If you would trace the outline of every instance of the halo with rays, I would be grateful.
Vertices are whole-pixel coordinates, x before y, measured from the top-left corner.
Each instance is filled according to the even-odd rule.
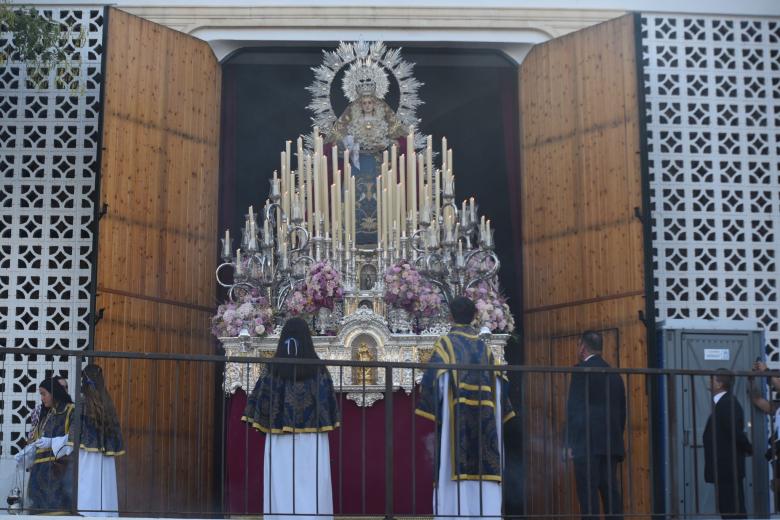
[[[307,108],[313,112],[311,125],[318,127],[321,133],[327,134],[336,122],[338,117],[335,113],[331,98],[332,83],[343,68],[356,64],[362,60],[371,61],[372,66],[381,67],[383,73],[391,74],[399,86],[399,103],[396,115],[404,126],[415,128],[415,148],[419,150],[425,148],[426,140],[417,130],[418,121],[416,113],[417,107],[423,103],[418,97],[418,88],[423,85],[412,75],[413,64],[401,58],[401,48],[389,49],[381,41],[373,42],[359,42],[341,42],[335,51],[323,51],[323,60],[320,66],[312,68],[316,79],[306,88],[312,94],[312,99]],[[307,149],[313,148],[313,131],[304,137]]]

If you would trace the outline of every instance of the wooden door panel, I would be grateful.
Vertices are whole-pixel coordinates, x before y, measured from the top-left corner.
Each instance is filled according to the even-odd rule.
[[[213,352],[213,340],[209,333],[209,320],[214,310],[218,187],[218,143],[220,112],[220,67],[207,43],[109,7],[107,13],[100,197],[109,208],[99,225],[97,308],[105,309],[104,319],[96,326],[95,349],[101,351],[185,354],[207,354]],[[102,362],[109,387],[117,405],[128,451],[118,464],[120,507],[125,511],[151,514],[155,512],[206,512],[214,509],[217,469],[214,428],[218,367],[196,361],[114,360]]]
[[[604,330],[605,358],[615,367],[647,367],[647,333],[638,313],[645,310],[643,227],[634,210],[643,207],[640,151],[638,87],[634,15],[629,15],[535,46],[522,63],[519,74],[523,248],[525,364],[571,366],[575,363],[576,338],[585,330]],[[525,444],[528,513],[575,516],[579,512],[571,466],[561,458],[569,375],[534,373],[524,380],[526,427],[532,441]],[[650,509],[648,409],[643,376],[626,377],[628,406],[627,458],[621,469],[626,512],[647,513]]]

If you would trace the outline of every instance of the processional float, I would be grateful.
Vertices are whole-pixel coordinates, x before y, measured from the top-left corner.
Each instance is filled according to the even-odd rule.
[[[382,42],[341,43],[335,51],[325,51],[310,90],[313,127],[311,133],[287,144],[270,182],[268,197],[258,213],[250,205],[240,237],[240,247],[234,250],[229,229],[221,240],[222,263],[216,270],[217,281],[229,296],[212,321],[212,332],[220,339],[228,356],[249,357],[273,356],[283,321],[292,316],[302,316],[313,324],[315,348],[322,359],[337,360],[425,362],[429,359],[435,341],[450,328],[446,301],[463,294],[477,303],[478,315],[475,323],[499,363],[503,363],[503,349],[515,325],[498,283],[499,258],[495,255],[492,222],[480,214],[474,197],[456,202],[453,152],[442,137],[440,150],[435,152],[432,137],[417,133],[418,82],[412,75],[413,65],[401,58],[400,49],[388,49]],[[332,367],[334,385],[360,406],[369,406],[383,397],[385,372],[363,367]],[[250,390],[259,376],[260,364],[226,363],[223,389],[229,394],[240,388]],[[393,370],[393,387],[409,393],[422,376],[420,370]],[[339,117],[333,108],[330,89],[339,76],[348,105]],[[395,111],[385,100],[393,80],[400,94]]]

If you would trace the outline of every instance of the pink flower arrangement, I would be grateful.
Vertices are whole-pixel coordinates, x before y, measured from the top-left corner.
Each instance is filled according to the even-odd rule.
[[[235,302],[228,302],[219,306],[216,314],[211,321],[211,333],[217,337],[237,337],[242,329],[246,329],[250,336],[262,336],[268,333],[273,321],[273,311],[267,299],[255,291],[250,291],[241,297]]]
[[[473,301],[477,309],[477,315],[475,319],[475,324],[479,327],[487,327],[493,332],[500,332],[511,333],[514,329],[515,324],[514,319],[504,297],[497,291],[493,287],[488,281],[482,281],[467,290],[465,296]]]
[[[288,297],[286,304],[287,311],[294,316],[304,313],[313,313],[322,308],[333,309],[335,302],[343,297],[343,287],[340,273],[327,261],[318,261],[310,269],[303,284]]]
[[[403,309],[412,314],[423,317],[431,317],[437,313],[442,303],[440,293],[433,288],[429,282],[425,281],[417,270],[407,260],[401,260],[386,270],[384,279],[385,283],[385,299],[388,304],[394,307]]]
[[[420,292],[419,301],[417,307],[417,314],[422,317],[432,317],[439,313],[442,303],[442,298],[440,292],[432,287],[429,283],[425,283],[422,287]]]
[[[296,316],[305,313],[309,313],[313,312],[311,302],[308,301],[304,291],[297,289],[289,295],[285,303],[286,309],[290,315]]]

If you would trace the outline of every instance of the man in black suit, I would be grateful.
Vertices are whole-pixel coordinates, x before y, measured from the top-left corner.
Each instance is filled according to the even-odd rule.
[[[745,456],[752,455],[752,446],[744,432],[744,415],[742,407],[732,393],[733,377],[726,369],[719,369],[717,374],[710,377],[710,387],[713,397],[713,410],[706,424],[703,436],[705,481],[715,484],[718,510],[722,518],[747,518],[743,482],[745,474]]]
[[[621,519],[623,510],[621,491],[617,476],[619,463],[623,460],[625,453],[623,438],[626,419],[626,406],[625,387],[619,374],[577,372],[572,374],[567,405],[567,453],[573,462],[582,519],[598,519],[600,512],[599,495],[604,505],[606,518]],[[578,343],[577,354],[580,361],[576,367],[607,368],[611,366],[602,359],[603,342],[601,333],[586,330],[581,336]]]

